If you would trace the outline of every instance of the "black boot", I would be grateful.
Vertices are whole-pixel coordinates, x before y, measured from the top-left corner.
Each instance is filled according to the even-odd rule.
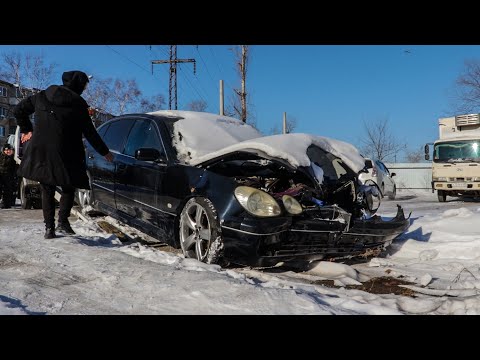
[[[56,235],[53,227],[47,227],[46,230],[44,237],[46,239],[51,239],[56,237]]]
[[[74,235],[76,234],[72,228],[71,228],[70,224],[67,219],[67,221],[61,222],[59,222],[57,227],[56,230],[57,232],[70,235]]]

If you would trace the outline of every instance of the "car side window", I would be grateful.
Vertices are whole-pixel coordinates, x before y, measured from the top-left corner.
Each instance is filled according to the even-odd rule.
[[[151,120],[142,120],[136,121],[130,133],[125,147],[124,154],[134,157],[135,155],[135,151],[141,148],[153,148],[158,150],[163,158],[165,155],[161,141],[157,132],[155,124]]]
[[[389,169],[386,167],[384,163],[381,163],[385,172],[389,175],[390,175]]]
[[[116,151],[118,152],[122,152],[125,141],[131,128],[133,124],[133,121],[129,119],[123,119],[116,121],[112,122],[106,131],[103,139],[106,144],[110,150]]]
[[[107,130],[109,126],[109,124],[105,124],[107,125],[102,126],[97,129],[97,131],[100,136],[103,139]]]

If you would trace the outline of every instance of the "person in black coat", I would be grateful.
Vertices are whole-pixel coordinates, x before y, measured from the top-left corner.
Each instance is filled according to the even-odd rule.
[[[2,197],[3,201],[0,205],[0,208],[5,209],[10,208],[14,201],[14,197],[13,195],[14,191],[15,177],[16,167],[16,163],[13,156],[14,153],[13,148],[10,144],[5,144],[0,155],[0,197]]]
[[[85,100],[80,96],[89,82],[88,76],[83,71],[69,71],[62,74],[63,85],[51,85],[46,89],[21,101],[13,110],[22,134],[21,143],[29,141],[24,153],[18,172],[19,176],[40,182],[41,186],[43,215],[46,228],[45,238],[54,238],[56,230],[63,233],[75,234],[68,221],[73,204],[75,188],[90,189],[89,180],[86,172],[85,153],[82,134],[97,152],[103,156],[109,161],[113,161],[113,156],[97,132],[88,113],[88,106]],[[60,186],[62,190],[58,215],[58,226],[55,230],[55,201],[54,198],[56,186]],[[35,112],[34,126],[28,117]]]

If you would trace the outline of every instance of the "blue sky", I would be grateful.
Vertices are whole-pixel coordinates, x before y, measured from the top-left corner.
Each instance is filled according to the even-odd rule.
[[[364,133],[364,123],[388,117],[390,130],[398,140],[405,141],[412,150],[436,139],[438,132],[437,121],[439,117],[451,115],[450,94],[456,78],[462,71],[465,59],[480,58],[480,46],[438,45],[337,45],[253,45],[251,49],[250,63],[247,78],[247,89],[259,129],[266,133],[276,124],[281,127],[283,111],[297,119],[296,131],[331,137],[359,145]],[[154,59],[168,59],[168,45],[84,45],[12,46],[0,45],[0,53],[15,51],[43,54],[48,62],[54,62],[58,64],[53,83],[60,83],[61,73],[66,70],[78,69],[102,78],[136,79],[145,96],[163,94],[168,103],[168,65],[155,65],[152,76],[150,61]],[[234,87],[239,87],[239,80],[236,74],[232,46],[224,45],[178,45],[177,58],[195,58],[197,62],[197,74],[193,74],[193,64],[181,64],[178,71],[178,104],[180,110],[193,100],[202,99],[208,103],[208,111],[217,113],[219,109],[218,81],[224,79],[226,103],[232,95]]]

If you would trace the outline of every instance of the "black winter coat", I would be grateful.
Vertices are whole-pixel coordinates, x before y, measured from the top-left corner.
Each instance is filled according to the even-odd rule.
[[[0,154],[0,174],[4,174],[15,175],[16,165],[13,155],[8,156],[2,151]]]
[[[46,184],[57,185],[69,185],[77,188],[90,189],[86,170],[84,145],[82,141],[82,134],[98,153],[104,156],[110,151],[98,134],[88,114],[88,105],[82,97],[65,86],[53,85],[44,90],[23,100],[15,107],[14,112],[16,119],[22,133],[33,131],[32,137],[27,143],[18,172],[19,176]],[[34,127],[29,119],[29,115],[35,112]]]

